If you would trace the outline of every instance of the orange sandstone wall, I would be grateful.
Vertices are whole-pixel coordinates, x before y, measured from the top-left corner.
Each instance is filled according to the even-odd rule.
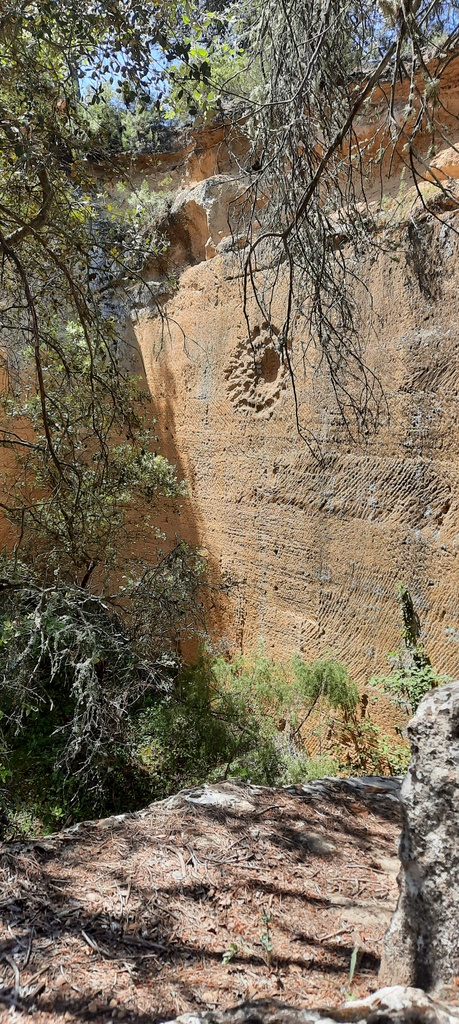
[[[184,512],[195,537],[209,552],[223,579],[234,583],[224,631],[229,645],[251,649],[261,637],[277,655],[302,650],[308,657],[331,651],[347,662],[361,678],[385,666],[384,653],[398,645],[399,621],[394,587],[399,580],[410,588],[423,623],[427,648],[436,667],[455,676],[459,668],[459,490],[459,445],[458,400],[459,383],[458,244],[438,226],[434,228],[436,261],[442,258],[435,299],[421,292],[417,278],[404,256],[395,265],[382,256],[370,272],[375,330],[366,355],[384,379],[389,412],[377,435],[363,445],[350,441],[340,424],[330,387],[320,368],[309,368],[305,378],[297,377],[300,404],[324,451],[324,465],[317,463],[296,431],[291,387],[283,368],[273,361],[257,379],[241,313],[239,286],[232,257],[220,255],[184,270],[176,296],[167,303],[168,325],[163,335],[157,317],[141,314],[136,329],[148,379],[155,400],[161,436],[169,454],[178,459],[190,486],[190,509]]]
[[[243,319],[238,258],[230,250],[227,221],[228,202],[237,187],[219,138],[207,140],[205,158],[191,151],[176,157],[183,177],[171,211],[169,265],[150,267],[150,282],[168,319],[164,322],[145,292],[136,296],[133,320],[155,406],[162,449],[178,462],[189,483],[190,499],[179,524],[171,516],[165,527],[171,534],[177,526],[207,550],[218,581],[232,583],[223,618],[216,618],[215,639],[222,649],[252,649],[263,638],[268,650],[283,657],[300,650],[308,658],[331,652],[346,662],[360,681],[386,668],[385,654],[399,645],[400,616],[395,593],[397,581],[409,586],[422,622],[427,650],[437,669],[456,677],[459,670],[459,304],[459,243],[451,227],[459,226],[458,214],[426,196],[436,207],[427,213],[411,191],[389,214],[399,217],[396,260],[383,251],[371,265],[363,263],[363,254],[353,254],[369,288],[358,296],[366,328],[361,340],[366,360],[383,382],[387,404],[377,434],[359,442],[351,439],[341,423],[331,386],[317,358],[310,356],[305,372],[298,365],[296,382],[302,421],[318,440],[324,460],[318,462],[297,432],[291,384],[270,342],[268,327],[254,311],[251,343]],[[145,166],[141,172],[154,181],[159,169]],[[178,276],[175,287],[167,279],[172,268]]]

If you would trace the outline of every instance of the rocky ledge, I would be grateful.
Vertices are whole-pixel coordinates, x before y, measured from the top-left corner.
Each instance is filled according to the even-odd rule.
[[[273,1000],[261,1000],[245,1003],[223,1012],[213,1011],[201,1014],[185,1013],[170,1024],[459,1024],[459,1005],[433,999],[420,989],[401,986],[392,986],[380,990],[367,998],[347,1002],[340,1006],[305,1009],[298,1009]]]

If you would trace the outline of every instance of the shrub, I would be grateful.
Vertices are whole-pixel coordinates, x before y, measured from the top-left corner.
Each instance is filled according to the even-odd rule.
[[[3,644],[0,648],[2,726],[5,745],[3,783],[15,795],[10,832],[22,830],[38,819],[48,828],[63,824],[69,812],[77,818],[130,809],[164,797],[184,787],[231,777],[265,785],[291,785],[343,771],[397,773],[405,768],[406,748],[386,737],[370,719],[362,718],[357,689],[344,666],[330,658],[308,664],[298,656],[285,663],[270,658],[261,647],[256,653],[230,661],[204,654],[193,666],[178,668],[172,657],[160,663],[145,659],[145,636],[151,636],[150,626],[139,617],[128,632],[115,612],[100,599],[74,588],[50,587],[45,595],[29,584],[14,599],[15,616],[7,617],[3,606]],[[140,590],[141,607],[149,606],[146,588]],[[156,595],[164,604],[165,594]]]
[[[197,595],[202,573],[201,560],[182,543],[155,565],[123,579],[121,590],[109,600],[55,576],[53,584],[36,579],[26,567],[3,560],[0,572],[0,737],[2,760],[0,779],[4,784],[4,804],[14,808],[22,804],[34,808],[51,826],[70,813],[91,818],[106,810],[125,810],[148,799],[151,788],[148,774],[133,753],[132,720],[147,699],[165,700],[178,669],[176,646],[179,636],[189,634],[196,624]]]
[[[403,625],[401,633],[401,645],[399,651],[388,653],[388,659],[393,669],[389,674],[375,677],[369,681],[376,688],[390,694],[392,701],[408,715],[414,714],[422,698],[432,689],[449,681],[449,677],[439,674],[432,665],[422,642],[422,632],[420,619],[415,609],[411,593],[405,585],[397,583],[396,592],[401,609]]]
[[[410,758],[410,748],[407,740],[386,733],[369,717],[362,717],[354,712],[338,730],[334,745],[334,752],[341,772],[356,774],[398,775],[405,774]]]
[[[184,668],[176,681],[173,693],[160,702],[154,702],[140,713],[134,730],[138,735],[138,757],[149,770],[153,791],[156,796],[161,796],[187,785],[191,785],[216,776],[227,776],[233,766],[235,775],[244,775],[251,764],[257,781],[274,781],[277,756],[272,736],[265,730],[253,707],[246,705],[239,694],[219,687],[211,658],[203,657],[192,668]]]
[[[412,665],[408,667],[398,664],[390,674],[373,677],[370,681],[371,685],[389,694],[396,705],[402,709],[405,713],[414,714],[421,700],[430,690],[444,684],[449,681],[449,676],[441,675],[428,663],[420,666]]]
[[[262,646],[257,653],[246,657],[239,656],[229,663],[220,658],[215,661],[214,669],[217,680],[222,688],[239,695],[265,720],[271,723],[271,727],[287,734],[290,738],[299,737],[307,720],[321,701],[327,709],[333,708],[345,714],[354,709],[358,702],[358,689],[350,679],[346,667],[333,659],[321,659],[309,664],[299,656],[294,656],[289,663],[278,662],[266,655]]]
[[[305,745],[304,726],[315,707],[333,708],[344,718],[357,704],[358,694],[344,667],[330,659],[307,665],[299,657],[286,664],[269,658],[261,648],[257,653],[228,662],[222,658],[204,657],[192,668],[182,670],[170,695],[141,712],[135,727],[138,731],[138,756],[149,772],[155,796],[161,796],[178,788],[218,777],[234,777],[269,785],[294,783],[338,770],[338,762],[330,752],[311,758]],[[326,719],[322,718],[322,731],[318,741],[325,739]],[[314,746],[317,746],[317,724],[314,731]]]

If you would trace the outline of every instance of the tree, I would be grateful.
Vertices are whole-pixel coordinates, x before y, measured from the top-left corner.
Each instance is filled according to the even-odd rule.
[[[87,157],[92,144],[89,117],[80,97],[80,80],[92,82],[91,105],[101,103],[108,78],[125,102],[160,103],[167,57],[183,56],[182,36],[187,5],[133,0],[81,3],[74,0],[5,0],[0,17],[0,247],[1,260],[0,345],[2,371],[0,441],[4,469],[0,505],[7,525],[0,588],[0,702],[6,739],[44,713],[54,722],[67,770],[77,771],[80,790],[91,778],[102,784],[110,738],[125,735],[127,710],[140,693],[166,683],[179,638],[186,630],[202,577],[202,560],[180,543],[167,556],[158,556],[157,506],[185,494],[174,467],[158,452],[148,395],[127,346],[121,291],[140,274],[146,255],[160,248],[153,217],[145,221],[124,198],[120,203],[99,183]],[[139,537],[146,557],[139,555]],[[52,717],[58,706],[58,724]]]
[[[241,96],[237,110],[240,131],[245,132],[249,151],[243,166],[248,176],[244,202],[234,212],[234,233],[247,233],[247,246],[241,253],[244,288],[244,308],[249,336],[251,331],[250,304],[253,298],[264,319],[271,325],[272,339],[289,370],[295,394],[295,377],[314,345],[328,372],[341,413],[351,435],[361,437],[376,429],[385,400],[383,386],[365,362],[360,338],[364,329],[354,295],[356,280],[364,284],[364,273],[349,256],[358,249],[370,260],[381,246],[390,246],[366,198],[369,166],[384,166],[384,175],[390,175],[394,160],[402,162],[421,199],[430,159],[439,146],[451,143],[444,125],[445,110],[441,92],[442,77],[454,57],[459,38],[459,3],[436,0],[398,0],[377,4],[364,0],[293,0],[284,4],[269,0],[265,5],[248,4],[239,34],[240,50],[257,70],[258,82],[248,99]],[[273,298],[282,282],[285,302],[281,323],[273,323]],[[373,118],[373,137],[361,140],[358,121],[365,113]],[[395,94],[399,83],[408,83],[408,98],[404,110],[396,109]],[[436,187],[453,205],[457,202],[454,191],[437,178]],[[238,83],[228,73],[225,96],[235,98]],[[313,438],[304,432],[305,441],[318,453]],[[379,90],[379,107],[370,104],[375,91]]]
[[[16,530],[16,545],[24,547],[32,541],[35,557],[43,548],[48,568],[52,545],[62,573],[85,584],[100,562],[111,567],[134,498],[146,505],[156,496],[180,494],[174,471],[154,450],[154,440],[141,419],[148,396],[128,370],[123,352],[123,316],[115,289],[141,270],[146,253],[158,246],[152,223],[143,225],[113,207],[85,160],[88,143],[88,119],[79,98],[79,78],[86,73],[93,83],[92,104],[101,98],[107,74],[117,78],[117,88],[127,101],[134,95],[150,100],[153,91],[159,92],[165,68],[158,57],[158,47],[179,48],[180,20],[174,5],[139,4],[133,0],[81,5],[72,0],[61,3],[7,2],[0,21],[0,63],[9,73],[2,76],[0,95],[0,240],[3,294],[0,310],[0,330],[4,375],[4,419],[0,429],[0,443],[9,453],[11,467],[0,505]]]

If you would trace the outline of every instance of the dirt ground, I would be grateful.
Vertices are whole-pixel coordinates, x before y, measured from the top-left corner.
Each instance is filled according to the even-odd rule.
[[[139,1024],[168,1020],[184,1012],[227,1007],[241,1000],[275,997],[294,1005],[340,1004],[350,993],[358,997],[376,989],[381,941],[396,899],[397,841],[400,829],[398,797],[371,786],[361,792],[340,780],[275,790],[224,783],[192,790],[133,815],[83,825],[38,842],[5,844],[1,850],[0,1018],[20,1022],[33,1015],[36,1024],[118,1020]],[[355,959],[355,973],[349,981],[351,962]]]

